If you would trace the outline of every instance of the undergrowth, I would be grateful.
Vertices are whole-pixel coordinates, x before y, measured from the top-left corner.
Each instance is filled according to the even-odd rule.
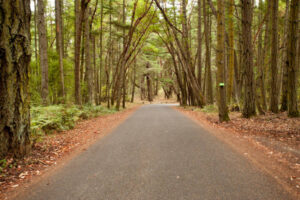
[[[208,113],[214,113],[218,112],[218,110],[217,106],[216,106],[212,104],[211,105],[207,105],[205,106],[201,109],[199,109],[203,112]]]
[[[50,134],[54,131],[61,131],[68,130],[74,128],[76,121],[82,119],[86,119],[116,112],[116,110],[112,110],[102,106],[94,106],[86,105],[82,106],[70,105],[53,105],[45,107],[41,106],[36,106],[31,108],[31,131],[32,139],[35,140],[39,139],[42,136],[46,134]]]

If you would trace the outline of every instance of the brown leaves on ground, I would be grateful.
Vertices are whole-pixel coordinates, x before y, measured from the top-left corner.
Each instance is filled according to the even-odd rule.
[[[230,112],[230,121],[225,123],[219,123],[218,117],[218,113],[214,113],[192,112],[194,111],[186,108],[185,112],[190,112],[189,114],[194,116],[198,118],[204,119],[216,126],[224,128],[229,129],[235,130],[236,132],[245,134],[250,135],[266,136],[278,140],[283,141],[292,145],[299,147],[300,143],[300,118],[289,118],[286,112],[277,114],[269,113],[264,114],[266,115],[260,115],[250,118],[251,119],[242,118],[241,113],[235,112]]]
[[[106,115],[83,121],[77,123],[76,127],[72,130],[51,134],[44,137],[41,142],[35,143],[33,147],[30,155],[20,160],[16,160],[12,158],[7,158],[5,167],[0,174],[0,199],[4,199],[7,192],[19,187],[23,184],[30,182],[32,177],[43,174],[49,168],[61,162],[67,158],[74,155],[77,152],[84,151],[91,144],[101,137],[105,135],[127,118],[133,111],[137,109],[137,105],[126,110],[113,114]]]
[[[300,118],[288,118],[287,113],[283,113],[277,114],[268,113],[265,115],[257,116],[250,119],[246,119],[241,117],[239,113],[232,113],[230,116],[232,120],[228,123],[222,124],[222,126],[242,131],[247,133],[254,134],[264,135],[270,137],[275,138],[279,140],[287,142],[293,145],[299,145],[300,139]]]

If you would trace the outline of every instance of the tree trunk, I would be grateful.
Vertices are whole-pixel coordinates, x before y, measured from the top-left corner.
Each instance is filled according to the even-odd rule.
[[[141,86],[141,93],[140,91],[141,95],[141,100],[144,100],[145,98],[145,77],[143,74],[141,77],[141,83],[140,88]]]
[[[258,37],[258,49],[257,53],[258,53],[257,57],[258,69],[258,73],[259,73],[257,81],[257,88],[261,89],[260,90],[260,95],[257,95],[258,99],[256,99],[257,103],[257,105],[263,105],[263,107],[260,106],[261,111],[259,111],[261,115],[262,114],[261,110],[265,109],[266,100],[265,99],[265,94],[264,69],[264,60],[263,56],[262,39],[262,31],[260,31]],[[262,22],[263,9],[263,5],[262,0],[260,0],[259,3],[259,19],[258,17],[259,22]]]
[[[5,0],[0,0],[1,17],[0,22],[0,92],[0,159],[4,159],[7,154],[11,152],[16,157],[22,157],[30,151],[30,105],[29,82],[29,67],[31,55],[30,44],[30,18],[31,14],[30,7],[30,1],[18,0],[13,0],[9,1]]]
[[[39,43],[40,61],[41,73],[42,77],[41,78],[41,97],[43,102],[43,106],[48,104],[48,55],[47,51],[48,49],[48,45],[46,27],[44,13],[45,8],[44,1],[45,0],[37,0],[38,10],[38,23]]]
[[[244,99],[243,112],[242,110],[243,117],[248,118],[256,114],[255,105],[255,91],[253,67],[253,57],[252,34],[252,0],[241,0],[242,10],[242,25],[243,47],[243,57],[242,59],[244,70],[245,75],[244,76],[245,81],[244,92]]]
[[[103,0],[101,0],[101,4],[100,17],[100,65],[99,74],[100,72],[99,76],[100,80],[99,80],[100,82],[99,87],[100,85],[99,92],[99,100],[101,104],[102,98],[102,80],[101,82],[102,76],[102,72],[101,74],[103,67],[103,23],[104,11],[103,6],[104,8],[104,4]]]
[[[134,60],[133,73],[132,87],[131,102],[132,104],[134,101],[135,89],[136,85],[135,87],[136,81],[136,59]]]
[[[198,81],[200,89],[201,89],[202,75],[202,33],[201,29],[202,25],[201,18],[202,13],[201,12],[201,0],[198,0],[198,30],[197,34],[198,46],[198,51],[197,55],[198,57],[197,61],[198,65],[197,64],[198,70]]]
[[[122,86],[123,90],[122,107],[125,108],[126,98],[126,66],[124,65],[125,66],[121,66],[123,67],[122,78]],[[122,19],[123,21],[122,22],[124,26],[126,23],[126,2],[127,1],[123,0],[123,14]],[[125,49],[126,43],[125,34],[125,30],[123,27],[123,49]]]
[[[87,8],[87,11],[85,15],[85,37],[85,58],[86,72],[87,78],[86,80],[88,93],[87,91],[87,103],[91,105],[93,105],[95,104],[94,100],[94,96],[93,77],[93,70],[91,65],[90,46],[90,22],[89,17],[90,19],[91,12],[90,8]]]
[[[187,21],[187,13],[186,6],[187,8],[186,1],[187,0],[182,0],[182,27],[183,31],[182,32],[183,48],[183,52],[185,64],[184,68],[186,72],[189,83],[190,90],[192,91],[193,95],[196,99],[197,103],[197,105],[201,107],[204,105],[204,101],[202,93],[197,80],[196,79],[193,68],[192,63],[190,51],[189,44]]]
[[[234,23],[233,19],[234,17],[233,13],[234,9],[234,0],[229,0],[228,11],[228,21],[229,29],[228,27],[229,37],[229,60],[228,71],[228,75],[229,79],[228,80],[227,95],[227,99],[228,103],[230,103],[233,92],[233,87],[234,69]]]
[[[99,69],[96,64],[96,36],[93,34],[91,34],[92,48],[93,67],[93,80],[95,84],[94,87],[94,92],[93,97],[94,95],[94,102],[97,104],[95,105],[100,105],[99,96]]]
[[[153,100],[153,92],[152,85],[152,81],[150,75],[151,77],[149,70],[146,75],[147,83],[147,97],[149,102],[152,102]],[[147,63],[146,67],[147,69],[147,71],[150,67],[150,63]]]
[[[61,9],[61,5],[60,0],[55,0],[55,11],[56,29],[56,41],[57,41],[56,45],[56,49],[59,56],[59,60],[60,78],[60,87],[61,85],[60,92],[60,96],[62,99],[63,104],[65,100],[65,93],[64,80],[64,76],[63,57],[63,36],[62,31],[63,29],[62,24]]]
[[[209,11],[208,13],[209,8],[206,3],[206,0],[203,0],[203,7],[204,25],[205,38],[206,54],[205,66],[206,72],[206,76],[205,81],[206,79],[206,85],[205,83],[206,88],[203,88],[207,91],[205,93],[206,95],[206,100],[208,104],[213,104],[213,85],[212,81],[211,62],[211,50],[210,46],[211,40],[211,31],[210,20]]]
[[[107,106],[109,109],[111,105],[110,96],[111,98],[110,85],[110,73],[112,65],[112,60],[113,62],[112,55],[112,48],[113,44],[112,39],[112,5],[112,0],[109,0],[109,11],[110,9],[109,16],[109,41],[108,58],[108,65],[106,65],[106,94],[107,102]]]
[[[278,82],[278,55],[278,0],[272,0],[272,5],[272,12],[271,17],[272,21],[271,50],[271,70],[272,74],[271,79],[271,85],[270,104],[270,110],[274,113],[278,113],[278,86],[277,88]]]
[[[34,0],[34,34],[35,50],[35,56],[36,68],[35,75],[36,75],[40,74],[37,72],[39,72],[38,65],[38,41],[37,32],[38,34],[37,27],[37,5],[36,0]]]
[[[75,103],[80,105],[82,103],[81,96],[81,90],[80,81],[81,83],[80,76],[80,51],[81,47],[82,29],[82,25],[84,18],[86,9],[90,1],[88,0],[81,0],[81,2],[80,4],[80,0],[75,0],[75,47],[75,65],[74,69],[75,77]]]
[[[291,117],[298,117],[299,115],[298,107],[297,102],[297,48],[297,37],[299,34],[297,35],[299,16],[299,0],[291,0],[291,4],[289,18],[288,37],[287,56],[287,60],[286,65],[288,72],[288,115]]]
[[[224,0],[218,0],[217,7],[218,7],[217,18],[217,50],[216,54],[217,78],[218,101],[219,119],[220,122],[229,121],[228,110],[226,103],[226,99],[224,75],[224,71],[225,63],[224,64],[225,59],[224,55],[225,45],[225,36],[224,38],[225,33],[225,29],[224,27],[225,23],[224,14]]]
[[[80,55],[81,37],[81,28],[82,30],[81,23],[81,17],[82,17],[80,13],[80,0],[75,0],[75,65],[74,69],[75,77],[75,103],[77,104],[81,104],[81,96],[80,77]]]
[[[267,9],[265,25],[265,29],[264,44],[262,55],[262,56],[264,60],[264,64],[263,81],[263,85],[266,86],[266,77],[268,77],[268,74],[267,74],[269,66],[269,61],[270,43],[270,22],[269,24],[270,18],[271,7],[270,0],[269,0],[265,2],[267,3]],[[267,104],[266,91],[266,87],[262,95],[263,102],[263,106],[264,110],[267,110]]]
[[[283,73],[282,82],[281,102],[281,106],[280,111],[287,111],[288,109],[288,72],[286,64],[287,58],[287,46],[288,36],[289,18],[289,0],[286,0],[286,11],[285,16],[284,35],[284,48],[282,62]]]

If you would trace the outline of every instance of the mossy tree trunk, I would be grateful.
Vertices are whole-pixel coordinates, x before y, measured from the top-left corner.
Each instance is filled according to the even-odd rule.
[[[0,0],[0,84],[0,159],[7,155],[11,151],[15,157],[21,157],[30,151],[30,135],[29,88],[29,65],[31,56],[30,45],[30,1],[18,0]]]

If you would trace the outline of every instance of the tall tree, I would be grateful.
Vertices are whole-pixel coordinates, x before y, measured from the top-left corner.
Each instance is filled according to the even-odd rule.
[[[261,79],[262,85],[261,89],[262,96],[261,94],[262,100],[262,105],[264,110],[267,110],[267,94],[266,96],[267,88],[267,83],[269,67],[270,49],[270,31],[271,25],[270,27],[271,9],[271,5],[270,0],[264,2],[268,5],[265,6],[268,8],[266,8],[264,32],[265,32],[264,35],[263,43],[264,43],[262,52],[263,66],[263,71]],[[261,8],[261,13],[263,9],[264,8]]]
[[[244,70],[244,77],[245,81],[244,88],[244,102],[243,109],[242,113],[244,117],[249,118],[254,115],[256,114],[255,105],[255,90],[253,66],[253,55],[252,32],[252,13],[253,15],[252,8],[252,0],[241,0],[242,12],[242,35],[243,39],[242,44],[243,48],[242,49],[242,59]]]
[[[103,67],[103,23],[104,11],[103,6],[104,8],[104,4],[103,0],[101,0],[100,18],[100,56],[99,54],[100,58],[100,62],[99,77],[100,80],[98,81],[100,82],[99,87],[99,103],[101,103],[102,99],[102,82],[101,78],[102,72],[101,74]]]
[[[272,0],[271,3],[271,10],[272,8],[271,17],[272,21],[271,48],[271,75],[272,73],[271,80],[271,85],[270,104],[270,110],[275,113],[278,113],[278,86],[277,88],[278,82],[278,0]]]
[[[261,30],[257,30],[259,31],[258,36],[257,55],[257,68],[258,68],[257,72],[258,74],[256,82],[257,88],[260,91],[257,91],[256,96],[257,97],[256,102],[257,107],[260,114],[264,114],[265,104],[265,93],[264,74],[264,60],[263,56],[262,39],[262,35],[263,35]],[[259,24],[260,22],[262,27],[263,25],[263,4],[262,0],[259,0],[259,13],[258,18]]]
[[[35,53],[36,68],[35,71],[36,69],[35,74],[37,75],[39,70],[38,69],[38,49],[37,45],[38,45],[37,39],[38,41],[37,32],[37,4],[36,0],[32,1],[34,2],[34,37]]]
[[[55,0],[55,12],[56,30],[56,49],[59,56],[59,60],[60,78],[60,85],[61,89],[60,90],[60,94],[63,99],[63,103],[64,102],[65,96],[64,76],[63,55],[63,51],[64,53],[63,46],[63,36],[62,29],[63,31],[62,21],[61,4],[62,0]]]
[[[126,66],[123,66],[122,75],[123,78],[122,79],[123,96],[122,107],[125,108],[126,96]],[[123,25],[126,25],[126,0],[123,0],[123,12],[122,21]],[[123,28],[123,49],[126,48],[126,43],[125,28]]]
[[[75,79],[75,103],[77,104],[81,104],[80,77],[80,52],[81,36],[81,32],[82,26],[80,20],[81,22],[80,5],[80,0],[75,0],[75,65],[74,69]]]
[[[233,86],[234,68],[234,23],[233,19],[234,17],[233,13],[234,9],[234,0],[229,0],[228,7],[228,23],[229,41],[229,54],[228,75],[228,80],[227,95],[227,99],[228,103],[230,103],[233,91]]]
[[[300,34],[296,35],[298,29],[299,17],[299,0],[291,0],[290,12],[289,17],[288,37],[287,56],[287,60],[286,65],[288,72],[288,115],[291,117],[298,117],[299,115],[298,107],[297,102],[297,64],[296,60],[297,54],[297,37]]]
[[[86,10],[87,7],[90,1],[91,0],[75,0],[75,47],[75,65],[74,69],[75,77],[75,103],[77,104],[81,104],[81,92],[80,81],[81,83],[80,76],[80,51],[81,47],[82,31],[82,26]]]
[[[211,31],[210,20],[209,11],[208,13],[209,8],[207,5],[206,0],[203,0],[203,9],[204,23],[205,43],[206,50],[205,55],[205,69],[206,73],[205,78],[205,90],[206,100],[208,104],[213,104],[213,86],[212,81],[211,62],[211,50],[210,46],[211,40]]]
[[[287,107],[288,101],[288,71],[286,66],[287,56],[287,44],[288,36],[289,18],[289,4],[290,0],[286,0],[286,4],[284,29],[284,36],[283,40],[284,40],[283,44],[284,48],[282,62],[282,73],[283,73],[282,77],[282,81],[281,102],[281,106],[280,111],[287,111],[288,109],[288,105]]]
[[[0,114],[0,159],[5,157],[8,152],[12,152],[15,157],[21,157],[30,151],[30,118],[29,75],[29,67],[31,55],[30,44],[30,1],[18,0],[12,1],[0,0],[1,19],[0,22],[0,47],[1,51],[0,56]]]
[[[224,10],[225,12],[224,5],[224,0],[218,0],[217,7],[218,8],[217,15],[217,47],[216,51],[217,80],[218,100],[219,120],[220,122],[227,121],[229,120],[228,109],[227,105],[226,104],[226,94],[224,77],[225,61],[224,53],[225,47],[225,23]]]
[[[38,25],[39,45],[39,50],[41,73],[41,95],[44,106],[48,104],[48,79],[49,81],[48,74],[48,54],[47,52],[48,48],[48,44],[46,28],[45,19],[45,7],[44,0],[37,0],[38,12]]]
[[[87,102],[92,105],[94,105],[94,96],[93,77],[93,71],[91,63],[90,48],[90,42],[91,44],[90,37],[90,21],[89,19],[91,14],[91,10],[88,6],[87,9],[86,7],[87,11],[84,16],[85,16],[84,20],[85,28],[85,32],[84,30],[85,36],[85,48],[84,46],[85,54],[85,58],[86,76],[87,89],[88,91],[87,98]]]
[[[197,56],[198,76],[198,81],[200,89],[201,89],[202,75],[202,24],[201,17],[202,19],[201,4],[201,0],[198,0],[198,27],[197,37],[198,43]]]

